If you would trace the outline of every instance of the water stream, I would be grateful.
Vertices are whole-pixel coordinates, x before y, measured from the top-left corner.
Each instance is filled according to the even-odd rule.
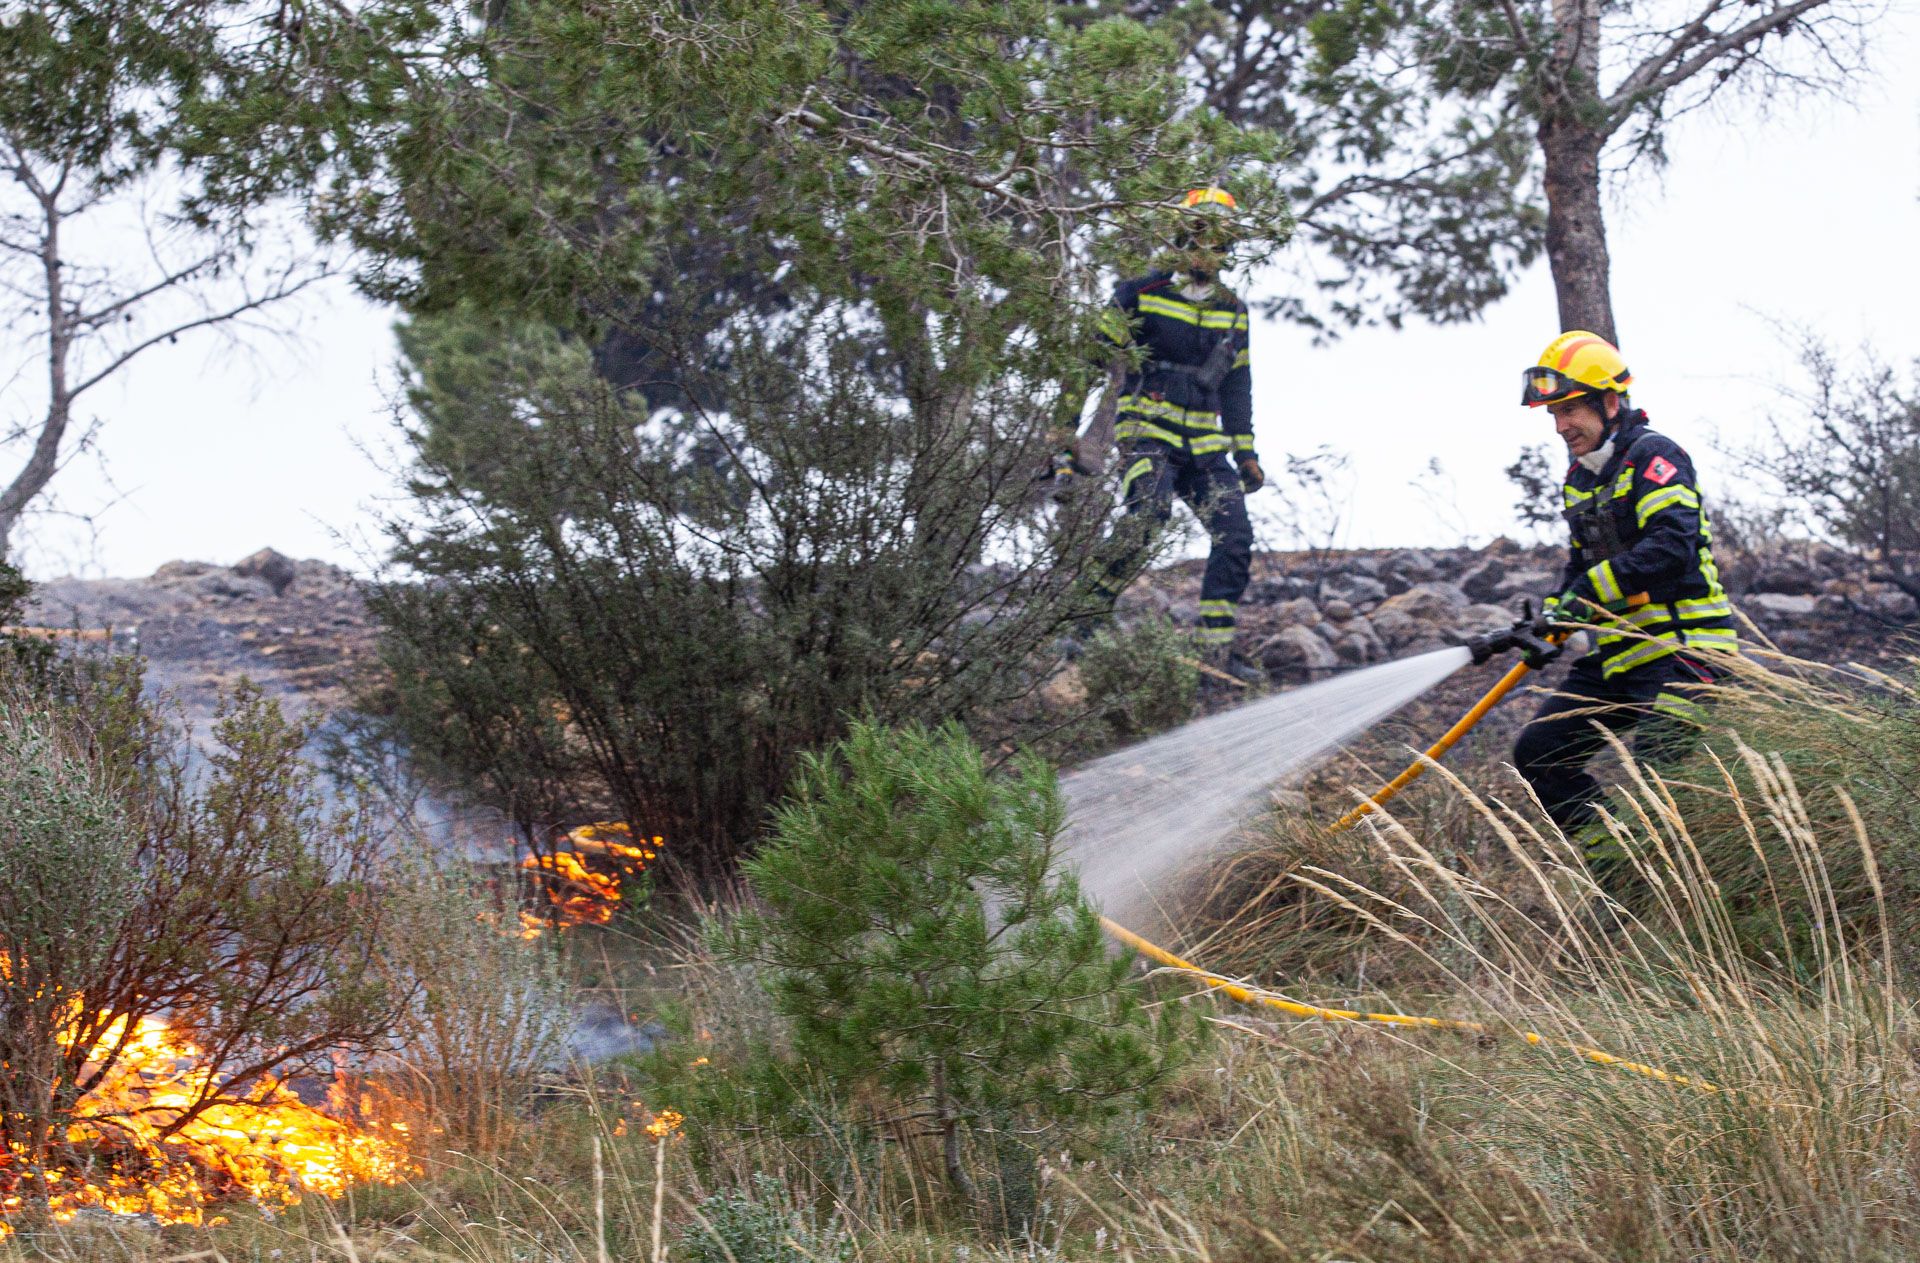
[[[1241,825],[1268,803],[1271,791],[1290,776],[1305,771],[1339,745],[1421,695],[1470,662],[1470,650],[1456,646],[1356,671],[1220,712],[1100,758],[1061,776],[1061,787],[1070,812],[1064,855],[1077,866],[1084,891],[1111,917],[1150,935],[1166,923],[1157,913],[1158,897],[1185,866],[1230,844]]]

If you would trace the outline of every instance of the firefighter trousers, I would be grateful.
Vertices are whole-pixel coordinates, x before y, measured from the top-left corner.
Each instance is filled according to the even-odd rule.
[[[1521,732],[1514,747],[1514,765],[1541,800],[1553,822],[1571,838],[1596,821],[1603,787],[1585,765],[1607,744],[1598,726],[1617,733],[1634,731],[1633,754],[1637,759],[1659,768],[1685,755],[1699,736],[1701,693],[1724,676],[1708,654],[1674,653],[1608,679],[1603,676],[1600,655],[1589,654],[1575,661],[1566,679]]]
[[[1240,479],[1225,451],[1196,455],[1157,440],[1136,440],[1124,458],[1122,491],[1124,516],[1102,549],[1102,568],[1093,585],[1109,603],[1133,580],[1150,553],[1162,527],[1170,520],[1174,496],[1183,499],[1205,526],[1212,542],[1201,588],[1200,638],[1205,645],[1228,645],[1234,637],[1238,604],[1249,583],[1253,536]]]

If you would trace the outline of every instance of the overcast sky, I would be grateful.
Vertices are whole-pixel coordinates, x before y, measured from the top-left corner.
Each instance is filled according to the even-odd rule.
[[[1753,107],[1680,122],[1665,172],[1630,175],[1609,205],[1614,305],[1637,404],[1694,454],[1709,497],[1739,476],[1719,447],[1745,444],[1799,370],[1775,323],[1806,325],[1847,351],[1869,343],[1898,365],[1920,355],[1920,82],[1909,71],[1920,58],[1920,22],[1906,11],[1884,20],[1872,52],[1880,77],[1859,87],[1854,105],[1804,101],[1761,117]],[[92,531],[41,521],[19,557],[30,574],[144,575],[171,558],[231,562],[262,546],[361,568],[355,553],[379,501],[394,497],[391,315],[357,300],[342,285],[303,304],[296,345],[269,344],[241,356],[188,342],[153,354],[91,401],[103,419],[98,461],[77,459],[55,484],[66,507],[96,512]],[[1525,443],[1552,439],[1546,414],[1517,407],[1518,373],[1558,331],[1552,287],[1542,258],[1507,298],[1472,325],[1359,331],[1320,348],[1301,330],[1270,324],[1255,330],[1255,435],[1270,467],[1325,444],[1350,455],[1341,545],[1444,545],[1511,531],[1513,491],[1501,472]],[[1253,499],[1263,547],[1289,543],[1277,514],[1284,478]],[[1446,477],[1426,472],[1437,457]]]

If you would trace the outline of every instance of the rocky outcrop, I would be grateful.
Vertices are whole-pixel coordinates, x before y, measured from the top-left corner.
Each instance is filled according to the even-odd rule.
[[[1241,613],[1240,650],[1278,680],[1294,682],[1467,641],[1473,635],[1510,624],[1530,602],[1536,605],[1559,588],[1565,551],[1498,540],[1484,549],[1375,550],[1322,554],[1269,553],[1258,556]],[[1920,622],[1920,602],[1899,586],[1874,576],[1870,568],[1831,548],[1783,549],[1771,557],[1721,562],[1736,605],[1757,631],[1786,652],[1823,660],[1866,659],[1898,651],[1902,629]],[[1143,577],[1121,602],[1122,618],[1157,610],[1176,618],[1196,610],[1202,563],[1189,561]]]
[[[28,623],[47,629],[109,630],[116,646],[136,649],[146,658],[149,685],[167,691],[198,728],[204,725],[221,691],[243,676],[300,708],[312,703],[330,709],[345,701],[354,671],[372,654],[374,633],[351,575],[318,560],[296,560],[265,548],[230,566],[194,561],[170,561],[144,579],[54,579],[37,584],[27,614]]]

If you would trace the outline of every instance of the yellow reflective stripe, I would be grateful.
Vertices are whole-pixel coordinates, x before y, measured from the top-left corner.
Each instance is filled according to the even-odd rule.
[[[1176,448],[1183,448],[1195,454],[1209,454],[1231,450],[1231,437],[1220,433],[1183,434],[1143,419],[1132,418],[1119,421],[1115,428],[1115,437],[1120,440],[1149,439],[1165,442]]]
[[[1567,484],[1563,489],[1563,499],[1565,506],[1569,507],[1592,498],[1593,491],[1581,491]]]
[[[1250,433],[1232,435],[1234,449],[1238,451],[1252,451],[1254,447],[1254,436]]]
[[[1245,330],[1249,328],[1246,313],[1223,309],[1203,308],[1186,301],[1157,294],[1141,294],[1138,300],[1139,309],[1145,313],[1155,314],[1204,328]]]
[[[1695,724],[1704,724],[1706,716],[1704,708],[1698,703],[1676,693],[1661,691],[1656,697],[1652,708],[1655,713],[1668,715]]]
[[[1134,462],[1127,470],[1122,481],[1122,492],[1123,496],[1129,493],[1133,482],[1138,478],[1151,471],[1153,464],[1152,458],[1142,457]]]
[[[1731,626],[1720,628],[1686,628],[1682,634],[1686,646],[1739,653],[1737,633]]]
[[[1129,325],[1124,313],[1117,308],[1109,307],[1102,311],[1098,321],[1098,331],[1112,342],[1123,345],[1129,342],[1131,337]]]
[[[1200,615],[1203,619],[1208,618],[1225,618],[1229,620],[1236,618],[1236,604],[1228,600],[1220,599],[1218,600],[1202,600],[1199,604]]]
[[[1661,604],[1648,604],[1619,615],[1610,615],[1606,621],[1623,623],[1637,630],[1598,634],[1596,640],[1598,647],[1630,639],[1639,641],[1646,629],[1674,620],[1671,607]]]
[[[1731,603],[1724,594],[1702,598],[1681,599],[1674,604],[1681,620],[1696,620],[1717,617],[1731,617],[1732,613]]]
[[[1724,598],[1725,593],[1718,576],[1717,566],[1708,548],[1702,547],[1699,551],[1700,572],[1709,586],[1711,594],[1717,598]]]
[[[1202,627],[1197,630],[1196,639],[1200,644],[1209,646],[1228,644],[1232,642],[1236,634],[1236,627]]]
[[[1600,563],[1588,570],[1587,574],[1602,604],[1608,604],[1624,600],[1624,594],[1617,582],[1610,559]]]
[[[1623,498],[1630,493],[1633,485],[1635,470],[1633,466],[1627,466],[1617,477],[1613,487],[1611,499]]]
[[[1697,510],[1700,506],[1699,497],[1692,487],[1677,485],[1659,490],[1642,498],[1636,508],[1637,524],[1644,528],[1652,516],[1664,509],[1676,504]]]
[[[1609,677],[1647,664],[1678,651],[1682,644],[1678,640],[1667,637],[1662,637],[1640,643],[1603,662],[1603,677]]]
[[[1117,405],[1119,412],[1161,419],[1192,429],[1215,431],[1221,428],[1220,413],[1205,409],[1187,409],[1172,403],[1141,395],[1127,395],[1120,398]]]
[[[1243,349],[1236,355],[1231,368],[1234,370],[1250,367],[1250,351]]]
[[[1144,438],[1162,441],[1176,447],[1182,446],[1186,440],[1184,435],[1142,419],[1123,419],[1117,422],[1115,429],[1116,439],[1129,439]]]

